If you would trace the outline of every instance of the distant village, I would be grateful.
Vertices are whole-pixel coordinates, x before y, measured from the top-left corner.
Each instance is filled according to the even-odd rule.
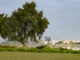
[[[51,40],[50,43],[53,44],[59,44],[63,43],[64,44],[80,44],[80,40]],[[47,44],[48,42],[49,41],[44,42]]]
[[[80,50],[80,40],[49,40],[51,41],[46,41],[45,44],[46,44],[52,48],[60,48],[69,49],[76,50]]]

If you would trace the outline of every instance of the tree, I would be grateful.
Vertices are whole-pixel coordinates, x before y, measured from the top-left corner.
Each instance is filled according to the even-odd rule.
[[[5,38],[4,39],[9,35],[9,33],[11,33],[9,26],[9,22],[7,21],[9,21],[7,15],[1,14],[0,15],[0,33],[1,37]],[[8,32],[8,31],[9,31],[9,32]]]
[[[35,2],[28,3],[28,2],[24,4],[22,8],[18,8],[18,9],[14,11],[10,17],[5,16],[5,17],[2,16],[3,19],[4,17],[3,21],[4,19],[4,24],[0,25],[1,26],[5,27],[4,28],[4,29],[1,29],[0,33],[3,38],[4,38],[5,35],[5,38],[8,38],[8,40],[15,40],[20,41],[23,45],[24,47],[25,43],[26,41],[27,43],[27,41],[30,37],[31,42],[32,41],[38,42],[39,38],[40,40],[42,36],[45,31],[46,28],[48,28],[48,25],[49,23],[46,17],[43,17],[43,11],[39,11],[39,13],[36,9],[36,5]],[[6,32],[5,30],[6,28]],[[2,31],[3,30],[3,34]],[[7,25],[4,25],[5,24]]]

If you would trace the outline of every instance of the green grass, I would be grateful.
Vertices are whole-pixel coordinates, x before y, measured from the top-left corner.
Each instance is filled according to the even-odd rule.
[[[19,48],[8,46],[0,46],[0,51],[8,51],[21,52],[29,52],[42,53],[69,53],[80,54],[80,51],[76,51],[65,49],[61,48],[57,49],[59,48],[49,48],[45,46],[40,46],[36,48]]]
[[[64,49],[60,48],[61,49],[53,48],[0,48],[0,51],[14,51],[18,52],[16,51],[21,52],[30,52],[43,53],[71,53],[76,54],[80,54],[80,51],[76,51]]]
[[[63,53],[35,53],[21,52],[14,52],[2,51],[4,52],[0,52],[0,60],[80,60],[80,55],[79,54],[75,54],[65,53],[61,54]]]
[[[36,48],[22,48],[8,47],[0,47],[0,60],[80,60],[80,51],[76,51],[64,49],[60,48],[61,49],[53,48],[40,47]],[[77,53],[77,54],[76,55],[76,53]]]

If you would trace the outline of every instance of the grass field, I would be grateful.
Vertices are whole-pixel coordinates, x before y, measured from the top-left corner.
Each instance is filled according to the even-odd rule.
[[[79,54],[75,54],[65,53],[35,53],[21,52],[9,52],[5,51],[7,52],[3,51],[5,52],[0,52],[0,60],[80,60],[80,55]]]

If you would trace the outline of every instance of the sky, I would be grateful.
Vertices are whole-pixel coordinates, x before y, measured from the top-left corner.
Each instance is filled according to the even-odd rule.
[[[60,39],[65,40],[80,40],[80,0],[33,0],[34,1],[36,2],[37,6],[36,8],[38,11],[43,10],[45,18],[46,16],[47,18],[50,23],[49,28],[48,26],[48,30],[47,28],[44,34],[42,39],[45,39],[46,36],[50,36],[52,40],[62,40]],[[26,2],[31,2],[32,0],[0,0],[0,13],[4,13],[9,15],[10,16],[12,12],[13,11],[20,7],[22,7],[22,5]]]

